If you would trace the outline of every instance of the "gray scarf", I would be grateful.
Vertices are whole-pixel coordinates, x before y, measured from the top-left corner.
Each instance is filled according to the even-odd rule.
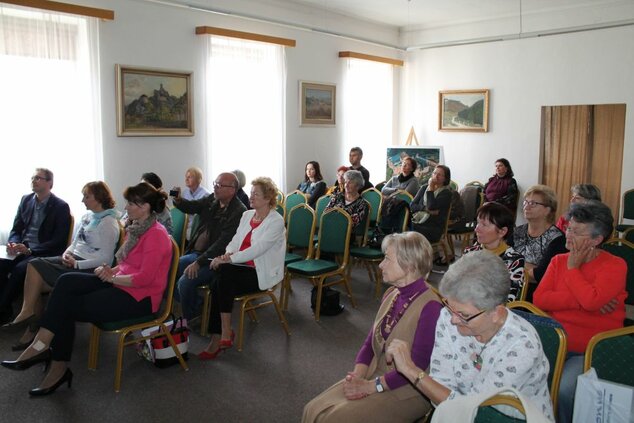
[[[152,212],[148,218],[141,222],[135,220],[126,228],[127,236],[124,243],[115,255],[117,263],[121,263],[127,257],[129,253],[136,245],[141,237],[156,221],[156,213]]]

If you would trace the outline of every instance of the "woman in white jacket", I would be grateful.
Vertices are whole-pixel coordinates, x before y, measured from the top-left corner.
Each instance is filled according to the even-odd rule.
[[[209,325],[212,340],[198,356],[203,360],[215,359],[222,351],[233,346],[234,333],[231,327],[231,313],[235,297],[241,295],[269,289],[282,280],[284,273],[284,263],[286,247],[285,230],[283,218],[275,211],[277,195],[277,187],[269,177],[259,177],[252,182],[250,200],[251,210],[246,211],[243,215],[236,233],[226,249],[225,254],[212,259],[210,267],[218,272],[218,277],[211,287],[211,296],[212,300]]]

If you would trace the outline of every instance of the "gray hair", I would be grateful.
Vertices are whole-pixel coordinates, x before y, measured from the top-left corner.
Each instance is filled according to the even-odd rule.
[[[345,172],[344,176],[344,180],[347,180],[355,184],[358,190],[359,189],[360,190],[365,184],[365,182],[361,172],[357,170],[349,170]]]
[[[461,303],[470,304],[481,310],[493,310],[496,306],[506,304],[510,288],[508,269],[500,257],[487,251],[477,251],[465,255],[449,267],[439,285],[439,291],[443,297],[452,299]]]
[[[405,271],[410,271],[420,277],[427,278],[432,268],[433,250],[430,243],[421,233],[410,231],[411,232],[393,233],[384,238],[381,245],[381,248],[384,254],[390,245],[395,247],[398,265]]]
[[[241,170],[237,169],[230,172],[233,173],[235,175],[238,181],[239,187],[238,185],[237,189],[243,188],[246,184],[246,177],[244,173]]]
[[[601,201],[601,194],[600,189],[596,186],[592,184],[576,184],[571,187],[571,192],[573,195],[577,195],[581,197],[586,200],[592,200]]]
[[[598,201],[591,200],[581,203],[575,203],[571,205],[567,217],[574,220],[576,222],[590,225],[592,238],[602,237],[602,241],[609,239],[614,229],[614,220],[610,208],[606,205]]]

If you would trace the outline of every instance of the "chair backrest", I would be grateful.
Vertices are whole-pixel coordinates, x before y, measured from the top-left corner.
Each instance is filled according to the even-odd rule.
[[[630,189],[623,194],[622,218],[629,219],[634,219],[634,189]]]
[[[381,191],[384,186],[386,185],[387,181],[384,180],[376,184],[375,187],[378,191]]]
[[[632,228],[630,228],[624,231],[622,238],[630,243],[634,244],[634,227]]]
[[[599,378],[618,383],[634,386],[634,360],[632,360],[632,354],[634,351],[634,326],[612,330],[600,333],[592,337],[587,346],[585,354],[584,369],[584,373],[591,367],[595,368]]]
[[[314,244],[313,241],[316,223],[315,212],[311,207],[306,204],[298,204],[289,212],[288,221],[288,227],[286,232],[287,236],[287,243],[289,247],[308,248],[307,257],[312,257],[312,252]]]
[[[352,220],[349,214],[344,210],[338,207],[325,211],[322,215],[315,258],[319,259],[322,252],[343,256],[341,266],[347,265],[349,254],[349,248],[352,229]]]
[[[368,188],[361,194],[364,199],[370,204],[371,208],[371,212],[369,216],[369,227],[376,227],[380,217],[382,202],[383,198],[379,190],[375,188]]]
[[[554,410],[557,410],[557,403],[560,380],[567,351],[567,338],[565,332],[560,324],[531,303],[523,301],[515,301],[507,304],[508,308],[528,321],[532,324],[540,338],[545,355],[549,362],[549,366],[548,383]]]
[[[317,228],[319,227],[319,223],[321,218],[321,216],[325,210],[331,198],[331,195],[324,195],[317,199],[315,207],[316,227]]]
[[[403,224],[399,225],[402,232],[407,231],[409,228],[410,211],[409,207],[404,207],[401,211],[399,215],[398,220]],[[413,196],[408,192],[404,190],[398,190],[395,194],[396,197],[403,200],[409,205],[413,199]]]
[[[185,242],[186,235],[187,221],[187,215],[174,206],[170,211],[172,222],[172,235],[180,248],[182,248]]]
[[[602,244],[601,248],[613,255],[620,257],[626,261],[627,265],[626,288],[628,295],[625,301],[626,304],[634,305],[634,244],[620,238],[612,238]]]
[[[356,245],[365,245],[367,241],[368,237],[369,230],[370,224],[370,216],[372,212],[372,206],[366,199],[365,201],[368,207],[368,211],[365,216],[363,220],[359,222],[357,226],[354,229],[353,234],[356,239],[361,238],[361,242]]]
[[[449,186],[451,190],[457,191],[459,190],[459,186],[458,183],[453,180],[450,180]]]
[[[176,281],[176,276],[180,255],[180,251],[178,245],[174,239],[175,238],[169,237],[172,245],[172,254],[170,268],[168,273],[168,277],[166,289],[167,294],[166,297],[165,306],[158,320],[166,320],[173,311],[173,298]]]
[[[71,214],[70,213],[69,231],[67,239],[67,243],[66,245],[67,247],[71,245],[72,240],[74,231],[74,216]]]
[[[470,223],[475,223],[477,219],[477,209],[481,206],[482,196],[480,195],[482,191],[482,186],[470,185],[468,184],[460,190],[460,195],[464,208],[464,212],[465,222]]]
[[[482,403],[474,420],[474,423],[516,423],[525,422],[525,420],[512,417],[502,413],[492,406],[503,405],[513,407],[521,413],[525,415],[525,410],[521,402],[517,398],[507,395],[495,395]]]
[[[484,185],[482,182],[475,180],[473,181],[471,181],[464,185],[466,186],[464,187],[469,186],[474,186],[479,188],[483,190],[484,189]]]
[[[286,211],[283,204],[277,203],[276,206],[276,210],[283,218],[286,222],[285,214],[286,216]]]
[[[286,211],[286,220],[288,220],[288,212],[294,208],[297,204],[307,203],[307,199],[305,195],[301,192],[296,190],[288,194],[287,195],[284,203],[284,207]]]
[[[283,205],[285,202],[285,196],[283,192],[279,190],[277,192],[277,203],[281,205]]]

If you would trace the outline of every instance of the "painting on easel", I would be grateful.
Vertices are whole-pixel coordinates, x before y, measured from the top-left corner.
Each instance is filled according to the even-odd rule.
[[[386,172],[386,180],[390,180],[392,176],[401,172],[402,161],[407,157],[413,158],[418,164],[416,171],[414,173],[421,186],[426,184],[436,166],[441,163],[442,155],[442,147],[435,147],[431,146],[422,147],[407,145],[409,146],[387,147]]]

